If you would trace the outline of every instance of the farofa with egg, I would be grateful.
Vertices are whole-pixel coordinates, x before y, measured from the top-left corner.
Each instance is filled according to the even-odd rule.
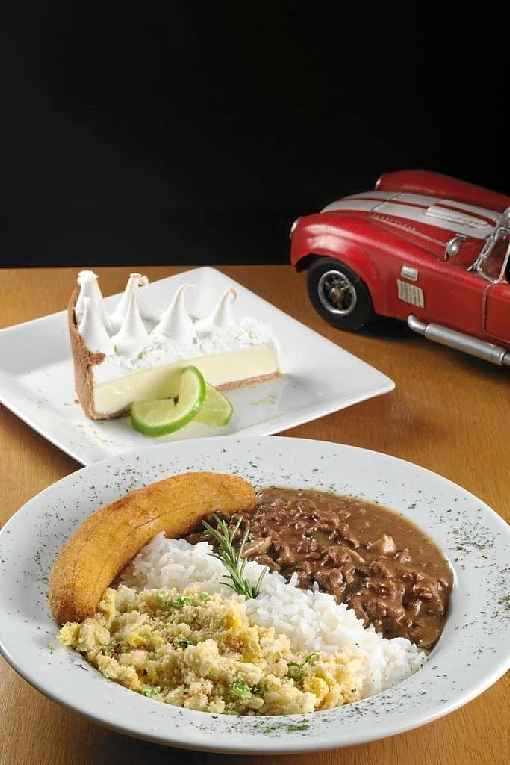
[[[355,651],[341,651],[331,654],[320,652],[306,654],[291,651],[289,637],[249,622],[244,597],[234,594],[226,596],[201,592],[197,586],[191,586],[182,591],[167,589],[136,591],[121,584],[117,589],[107,588],[96,614],[80,623],[67,622],[59,632],[60,642],[80,652],[108,678],[144,695],[162,702],[200,711],[246,715],[260,714],[267,715],[306,713],[340,706],[361,698],[363,656]]]

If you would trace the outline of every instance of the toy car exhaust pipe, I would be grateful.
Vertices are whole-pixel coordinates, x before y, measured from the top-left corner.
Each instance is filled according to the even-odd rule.
[[[503,348],[494,344],[478,339],[457,331],[448,328],[444,326],[432,323],[425,324],[412,315],[408,317],[408,325],[414,331],[430,340],[451,348],[458,350],[494,364],[510,366],[510,352]]]

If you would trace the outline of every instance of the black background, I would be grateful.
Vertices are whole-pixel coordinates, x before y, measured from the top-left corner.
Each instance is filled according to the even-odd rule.
[[[312,3],[194,3],[167,3],[164,12],[151,6],[68,4],[52,11],[39,8],[5,25],[1,131],[2,145],[2,265],[285,263],[288,258],[288,229],[295,216],[316,210],[341,195],[370,188],[382,171],[410,167],[431,168],[509,193],[507,95],[508,27],[496,5],[400,4],[383,6]]]

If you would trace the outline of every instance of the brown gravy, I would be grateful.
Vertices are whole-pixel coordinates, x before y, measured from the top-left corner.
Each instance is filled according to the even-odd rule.
[[[255,511],[242,514],[243,525],[249,527],[249,535],[244,554],[289,578],[293,572],[297,573],[300,587],[308,588],[317,582],[321,588],[353,608],[358,616],[386,637],[405,637],[425,649],[431,649],[440,636],[447,614],[452,582],[452,573],[447,561],[432,541],[411,522],[387,508],[348,496],[340,496],[318,491],[270,487],[259,492]],[[196,533],[189,541],[196,541]]]

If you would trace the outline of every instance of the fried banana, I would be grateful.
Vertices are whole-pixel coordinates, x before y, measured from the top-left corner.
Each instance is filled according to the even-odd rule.
[[[215,512],[228,515],[255,507],[255,490],[246,480],[237,476],[204,472],[192,472],[171,477],[132,492],[95,512],[80,525],[58,555],[51,572],[49,582],[49,602],[53,616],[60,625],[68,621],[80,621],[94,614],[105,590],[129,562],[154,536],[163,531],[171,538],[182,536],[188,532],[202,519]]]

